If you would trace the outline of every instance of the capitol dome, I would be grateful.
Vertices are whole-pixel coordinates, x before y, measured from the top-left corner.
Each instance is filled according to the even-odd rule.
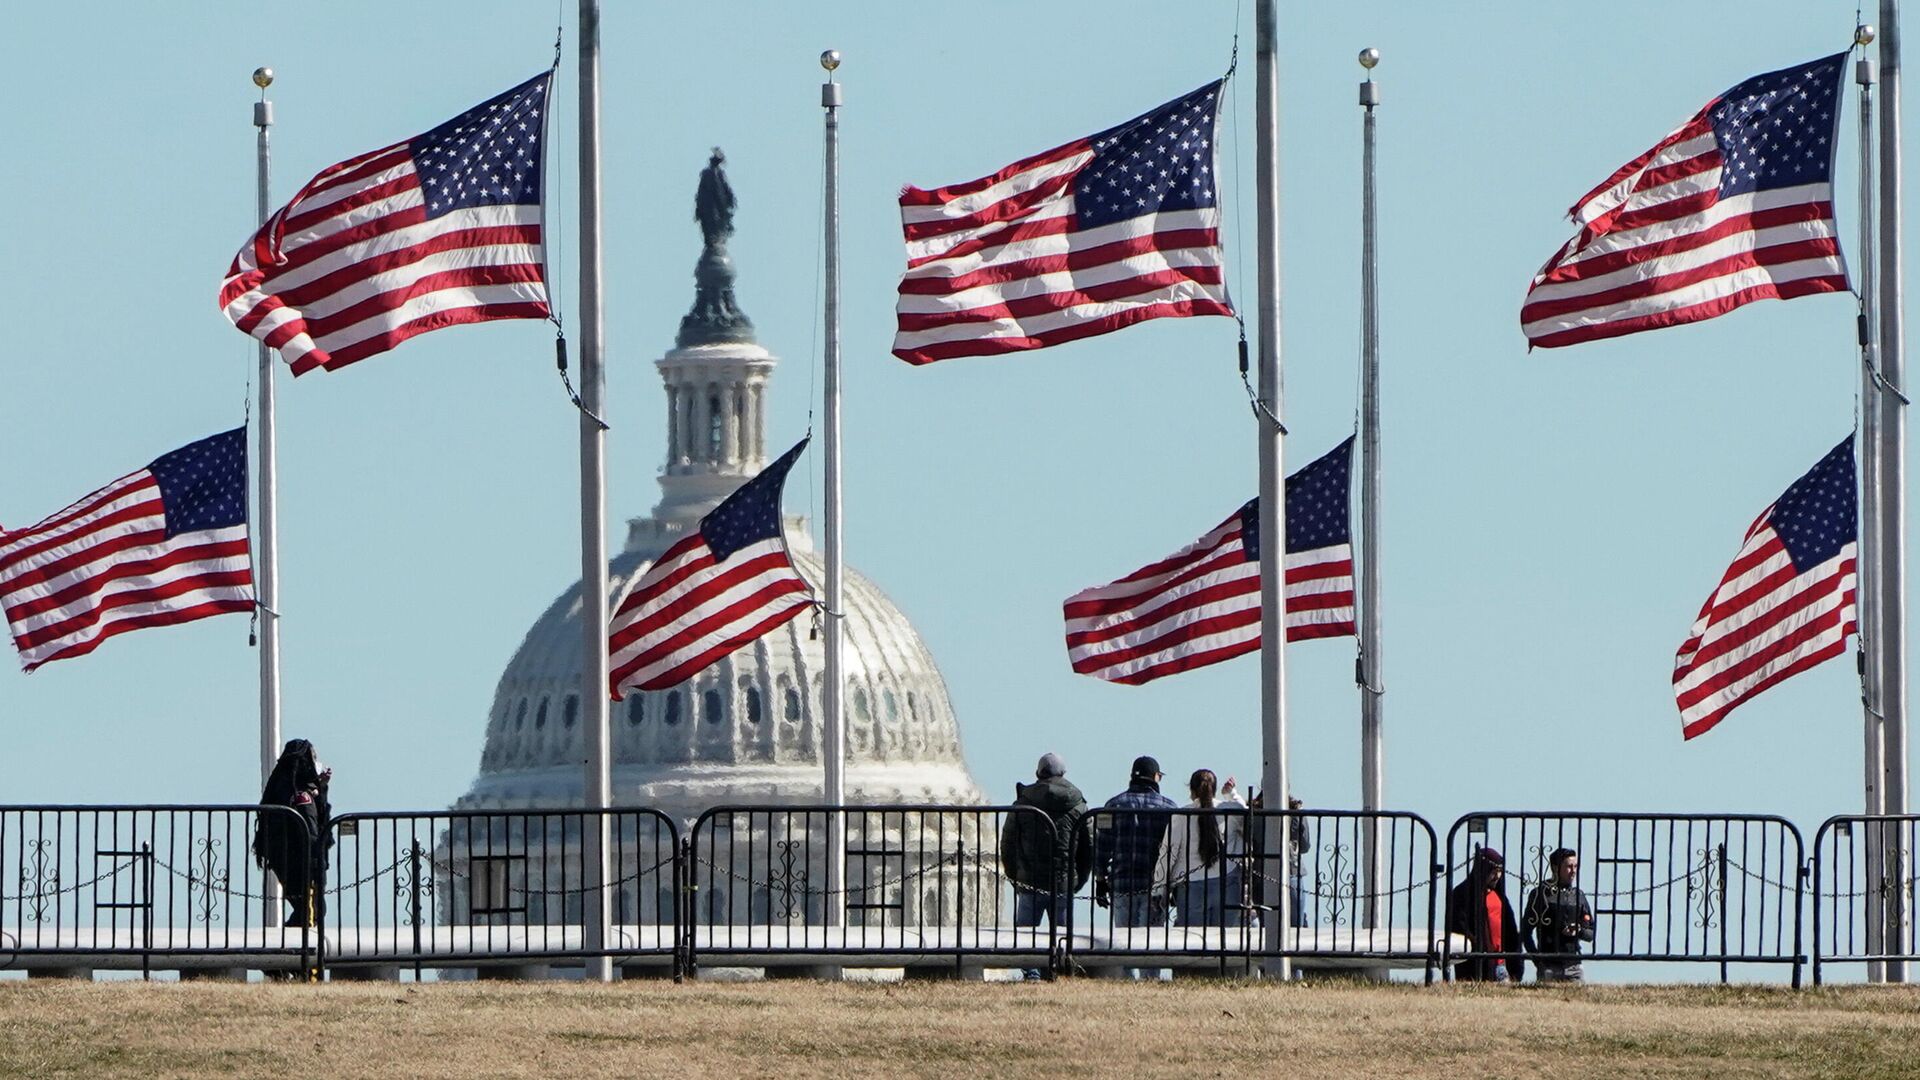
[[[714,805],[821,802],[824,645],[805,614],[673,688],[629,694],[613,706],[611,729],[613,803],[655,807],[684,822]],[[732,231],[733,198],[717,152],[702,178],[697,215],[708,241],[696,268],[697,295],[671,350],[655,363],[666,385],[668,454],[659,480],[664,494],[650,515],[630,520],[627,546],[609,565],[613,604],[659,555],[768,462],[763,401],[776,358],[760,345],[733,297],[734,271],[724,243]],[[844,584],[846,788],[848,802],[978,804],[985,801],[963,762],[955,717],[939,669],[912,624],[876,585],[849,569]],[[583,801],[585,745],[579,697],[581,681],[580,585],[576,583],[536,621],[498,681],[477,777],[457,810],[576,805]],[[794,563],[817,587],[824,570],[803,516],[787,515],[784,524]]]

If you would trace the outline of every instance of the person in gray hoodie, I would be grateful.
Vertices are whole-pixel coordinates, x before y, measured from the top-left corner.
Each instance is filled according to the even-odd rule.
[[[1016,783],[1015,807],[1032,807],[1046,816],[1017,810],[1008,814],[999,837],[1002,870],[1014,885],[1014,927],[1037,928],[1045,918],[1055,928],[1064,931],[1074,894],[1089,879],[1092,857],[1090,837],[1079,827],[1088,805],[1080,789],[1065,778],[1066,767],[1059,755],[1049,752],[1039,759],[1033,784]],[[1039,970],[1028,970],[1027,978],[1041,978]]]

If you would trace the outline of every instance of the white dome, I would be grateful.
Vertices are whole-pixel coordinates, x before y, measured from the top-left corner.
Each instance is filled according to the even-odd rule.
[[[656,807],[682,820],[709,806],[731,803],[820,802],[823,643],[812,636],[813,619],[804,615],[670,690],[633,694],[612,706],[613,802]],[[847,747],[846,785],[849,802],[981,803],[982,795],[963,764],[957,727],[943,679],[912,624],[875,585],[854,572],[846,580],[845,652]],[[579,702],[581,645],[579,588],[577,583],[534,624],[498,684],[477,779],[459,809],[575,805],[582,798],[584,747]],[[652,561],[629,550],[610,564],[615,596]],[[795,562],[810,580],[819,581],[822,564],[790,520]]]

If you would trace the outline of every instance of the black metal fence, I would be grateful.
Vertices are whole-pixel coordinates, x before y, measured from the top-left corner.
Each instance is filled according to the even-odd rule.
[[[1483,811],[1461,817],[1449,831],[1444,960],[1465,977],[1490,977],[1492,961],[1546,960],[1555,966],[1594,960],[1717,962],[1724,982],[1733,963],[1791,964],[1793,985],[1799,986],[1805,956],[1801,933],[1806,867],[1802,836],[1792,823],[1776,816]],[[1591,939],[1576,953],[1554,949],[1540,918],[1559,886],[1550,856],[1561,848],[1577,853],[1577,871],[1571,883],[1583,893],[1592,914]],[[1476,883],[1476,857],[1484,847],[1500,852],[1505,864],[1497,879],[1508,896],[1519,941],[1501,940],[1497,949],[1489,947],[1483,885]]]
[[[1889,816],[1845,815],[1827,819],[1816,832],[1813,851],[1812,922],[1814,983],[1822,983],[1824,965],[1836,962],[1905,965],[1920,963],[1920,934],[1916,934],[1915,911],[1920,902],[1920,877],[1913,862],[1920,851],[1920,815]]]
[[[288,808],[251,805],[160,806],[156,805],[90,806],[23,805],[0,808],[0,968],[123,967],[185,969],[242,966],[306,967],[319,939],[308,925],[283,926],[288,910],[279,899],[279,883],[262,862],[305,864],[314,837],[307,819]],[[255,858],[256,839],[265,857]]]
[[[1002,838],[1014,843],[1022,830],[1054,833],[1048,816],[1030,807],[921,806],[719,807],[703,813],[689,830],[686,856],[685,954],[688,964],[912,964],[933,959],[963,967],[984,957],[1045,968],[1059,940],[1055,929],[1020,925],[1024,902],[1001,869]],[[829,860],[835,850],[843,851],[839,885]]]
[[[1458,819],[1441,847],[1429,821],[1396,812],[1099,809],[1062,824],[1029,807],[893,806],[722,807],[704,813],[687,829],[649,808],[346,814],[317,838],[301,815],[282,807],[238,806],[0,806],[0,970],[167,969],[480,968],[611,957],[624,967],[687,971],[691,965],[1086,968],[1172,968],[1233,973],[1285,956],[1312,968],[1401,968],[1484,976],[1496,960],[1707,963],[1790,967],[1795,986],[1810,953],[1817,982],[1826,963],[1918,963],[1920,817],[1832,817],[1817,830],[1810,862],[1798,829],[1778,816],[1479,811]],[[1570,882],[1585,896],[1588,940],[1542,932],[1559,884],[1550,856],[1563,847],[1577,854]],[[1475,855],[1499,849],[1514,929],[1493,947]],[[604,901],[612,930],[597,944],[584,931]],[[592,842],[604,833],[609,870],[600,881]],[[1811,907],[1811,949],[1801,933]]]
[[[475,966],[526,964],[604,956],[629,965],[677,966],[682,890],[679,832],[671,818],[646,807],[598,811],[576,809],[349,814],[335,819],[323,962],[328,965]],[[612,930],[598,947],[583,936],[588,906],[598,896],[607,904]],[[601,881],[590,845],[604,829],[608,875]]]
[[[1438,949],[1433,937],[1437,840],[1430,823],[1411,813],[1304,810],[1192,809],[1149,811],[1101,809],[1089,813],[1081,825],[1092,868],[1071,920],[1068,956],[1078,963],[1114,958],[1133,959],[1141,967],[1212,965],[1224,973],[1278,957],[1309,958],[1320,968],[1420,967],[1430,982]]]

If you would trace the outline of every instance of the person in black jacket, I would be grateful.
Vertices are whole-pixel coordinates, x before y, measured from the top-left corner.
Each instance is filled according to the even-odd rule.
[[[1523,947],[1514,912],[1505,894],[1504,861],[1499,852],[1483,846],[1477,853],[1468,877],[1448,894],[1447,933],[1467,937],[1470,951],[1477,954],[1512,952],[1512,957],[1474,956],[1463,960],[1455,966],[1455,978],[1468,981],[1519,982],[1524,972],[1524,961],[1519,954]]]
[[[1595,938],[1593,914],[1583,893],[1576,885],[1579,863],[1577,851],[1562,847],[1548,856],[1553,879],[1537,886],[1528,897],[1523,920],[1528,950],[1537,954],[1536,961],[1539,982],[1579,982],[1584,979],[1580,955],[1582,942],[1592,942]]]
[[[1091,839],[1079,826],[1088,808],[1082,791],[1065,778],[1066,767],[1059,755],[1049,752],[1040,758],[1033,784],[1016,784],[1016,807],[1033,807],[1047,816],[1016,811],[1007,815],[1000,837],[1000,854],[1003,871],[1014,885],[1014,927],[1021,928],[1039,927],[1044,917],[1056,929],[1064,929],[1074,893],[1088,880],[1092,861]],[[1029,980],[1043,977],[1036,968],[1025,972]]]
[[[295,738],[287,743],[268,778],[260,799],[261,806],[290,808],[306,821],[304,826],[288,814],[269,811],[258,814],[252,849],[258,865],[271,869],[279,880],[291,911],[284,926],[313,926],[325,912],[324,892],[316,886],[316,877],[326,864],[327,852],[332,843],[330,805],[327,793],[332,771],[321,764],[310,741]]]

